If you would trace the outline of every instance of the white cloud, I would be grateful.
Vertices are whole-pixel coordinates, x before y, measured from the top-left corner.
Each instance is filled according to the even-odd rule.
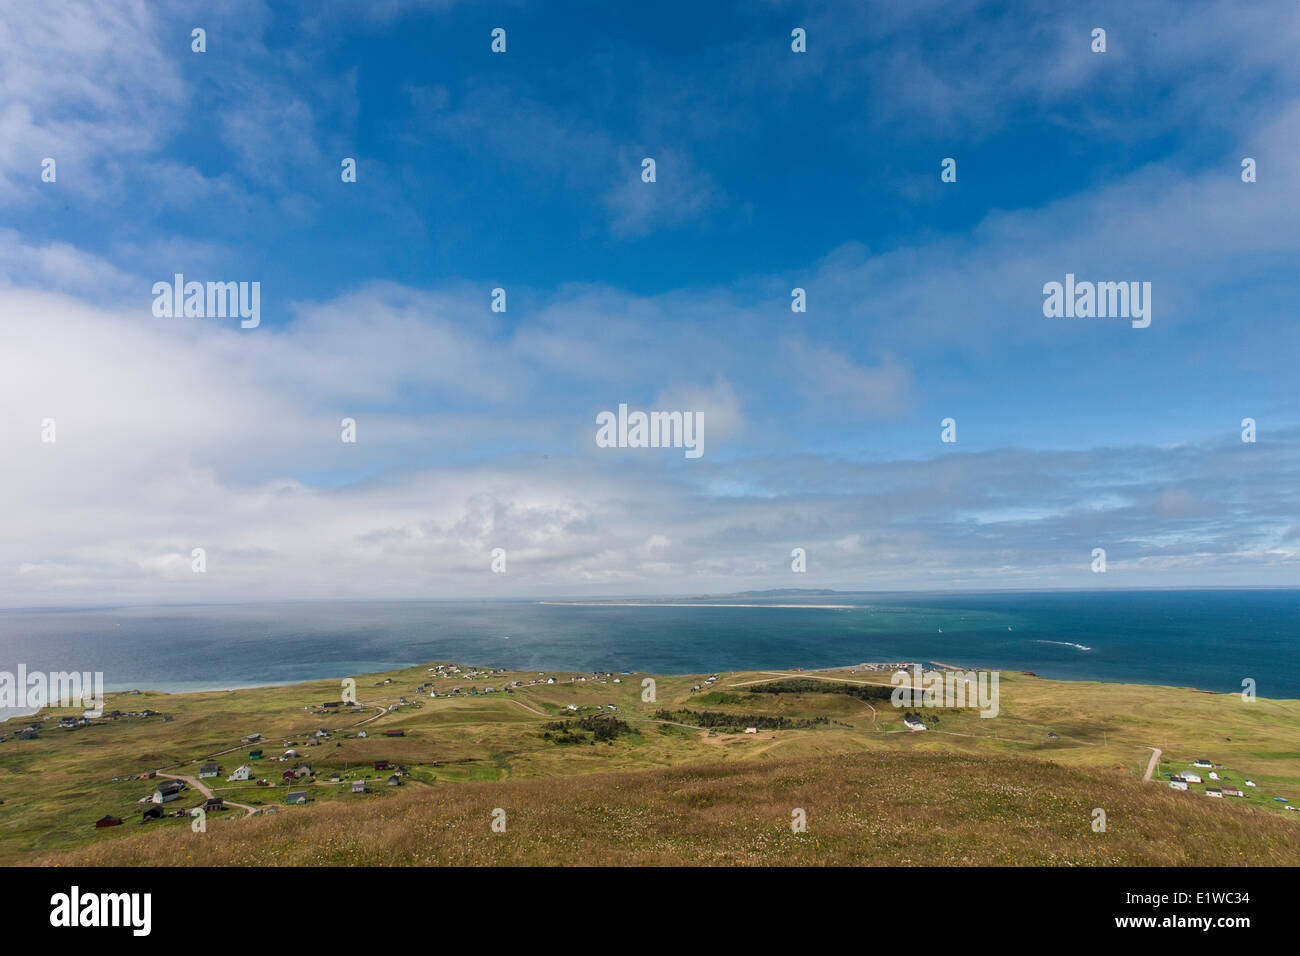
[[[160,46],[157,26],[150,4],[137,0],[109,3],[67,1],[55,4],[7,3],[0,17],[0,58],[4,76],[0,86],[0,203],[29,198],[41,187],[39,162],[48,155],[58,162],[58,187],[93,196],[105,188],[104,168],[130,156],[151,153],[178,123],[183,92],[175,61]],[[188,38],[178,35],[176,42],[188,46]]]
[[[296,324],[244,333],[233,323],[155,319],[142,308],[105,310],[59,295],[0,288],[0,311],[26,318],[10,324],[0,363],[0,447],[7,449],[0,492],[10,504],[0,545],[0,600],[9,605],[114,600],[196,601],[319,596],[390,597],[689,591],[789,584],[789,549],[808,548],[811,586],[924,587],[1095,584],[1086,576],[1090,549],[1104,540],[1116,572],[1107,584],[1293,580],[1296,556],[1282,532],[1297,507],[1294,484],[1300,436],[1271,434],[1266,445],[1221,444],[1070,452],[951,454],[926,462],[747,456],[740,400],[728,380],[663,388],[660,400],[699,404],[740,445],[667,469],[638,455],[594,454],[571,443],[565,420],[579,420],[588,397],[580,391],[563,414],[503,416],[488,378],[513,378],[512,409],[541,400],[554,379],[530,379],[522,355],[435,317],[416,324],[391,289],[306,308]],[[411,386],[456,391],[458,409],[438,415],[405,407],[399,393]],[[375,403],[355,447],[338,442],[338,411],[362,399]],[[488,570],[492,547],[507,548],[510,573],[503,579]],[[350,469],[369,476],[342,484],[312,479]],[[57,443],[40,442],[41,420],[56,418]],[[189,570],[194,547],[207,549],[207,573]],[[431,300],[409,292],[411,309],[426,313]],[[1249,452],[1250,468],[1230,464]],[[447,458],[452,447],[475,453]]]

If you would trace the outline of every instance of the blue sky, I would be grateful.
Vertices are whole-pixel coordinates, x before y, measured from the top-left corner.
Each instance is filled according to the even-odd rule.
[[[6,436],[20,452],[9,495],[30,502],[30,524],[0,551],[0,598],[9,602],[360,594],[649,592],[754,586],[970,587],[1296,584],[1297,294],[1300,15],[1293,3],[1030,4],[944,3],[528,4],[389,1],[356,8],[300,4],[19,4],[1,14],[0,287],[9,328]],[[594,414],[619,405],[702,409],[709,450],[695,463],[668,452],[594,448]],[[178,271],[193,279],[261,282],[262,326],[153,317],[149,287]],[[1152,323],[1044,317],[1042,285],[1065,277],[1152,283]],[[498,544],[519,555],[508,581],[483,577],[483,552]],[[191,543],[224,556],[204,578],[188,572]],[[57,448],[33,444],[34,424],[51,415],[61,423]],[[1088,571],[1093,546],[1108,546],[1112,570],[1102,579]],[[791,579],[788,554],[807,547],[811,573]],[[336,441],[343,415],[359,420],[356,446]],[[808,312],[790,312],[792,287],[807,289]],[[1259,442],[1240,442],[1242,418],[1258,421]],[[938,441],[944,417],[958,421],[956,444]],[[357,159],[357,183],[340,182],[342,158]],[[496,286],[508,290],[505,315],[487,307]],[[957,183],[939,181],[944,157],[957,159]],[[657,183],[640,182],[644,156],[656,158]],[[507,52],[490,52],[492,28],[507,30]],[[57,159],[57,182],[40,181],[42,158]],[[790,51],[793,28],[807,30],[807,54]],[[207,30],[207,52],[190,51],[193,27]],[[1246,156],[1258,161],[1258,182],[1240,181]],[[1106,29],[1106,53],[1091,52],[1093,28]]]

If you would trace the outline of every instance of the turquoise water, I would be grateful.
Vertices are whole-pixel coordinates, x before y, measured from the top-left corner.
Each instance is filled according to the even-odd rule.
[[[331,677],[440,660],[523,669],[691,673],[760,668],[823,667],[871,661],[930,660],[988,669],[1031,670],[1044,677],[1179,685],[1223,692],[1240,690],[1243,678],[1254,678],[1259,696],[1300,698],[1300,590],[1250,590],[941,594],[841,594],[814,597],[724,598],[743,602],[852,604],[852,609],[555,606],[531,602],[357,602],[0,611],[0,670],[14,671],[21,660],[31,670],[103,671],[107,689],[147,688],[174,691],[261,685]]]

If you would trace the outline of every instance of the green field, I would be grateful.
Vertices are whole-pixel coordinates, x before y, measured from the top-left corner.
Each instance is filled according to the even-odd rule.
[[[145,692],[110,695],[105,711],[158,711],[154,716],[103,718],[75,730],[58,730],[59,710],[47,712],[38,740],[20,741],[13,734],[30,720],[10,721],[0,734],[0,861],[7,863],[240,862],[372,862],[378,846],[408,862],[584,862],[565,857],[563,833],[607,847],[609,860],[679,863],[685,850],[719,862],[782,862],[766,843],[729,858],[725,847],[748,846],[738,820],[779,835],[793,862],[889,862],[949,840],[938,861],[1008,863],[1119,862],[1300,863],[1300,816],[1273,799],[1300,800],[1300,701],[1257,700],[1165,687],[1056,681],[1003,673],[999,717],[985,720],[975,708],[926,710],[927,731],[909,733],[891,702],[838,692],[889,684],[887,672],[753,672],[656,678],[655,701],[641,700],[643,675],[498,672],[434,677],[430,665],[357,678],[357,708],[322,712],[323,702],[340,699],[339,681],[178,695]],[[234,807],[209,816],[207,833],[193,834],[186,818],[137,823],[156,781],[132,779],[155,770],[192,777],[209,757],[222,765],[219,778],[203,781],[218,797],[277,813],[252,817]],[[389,824],[399,816],[418,820],[422,814],[458,830],[479,829],[463,854],[440,842],[434,856],[407,855]],[[1217,764],[1225,785],[1258,784],[1242,798],[1207,799],[1204,783],[1174,793],[1160,773],[1185,771],[1199,757]],[[537,830],[493,842],[485,811],[514,800],[511,816],[551,830],[553,845]],[[271,786],[225,780],[256,746],[273,759],[292,746],[301,757],[250,763]],[[803,780],[809,833],[791,833],[789,805],[791,780]],[[635,826],[620,818],[621,793],[642,792]],[[712,781],[713,797],[679,798],[691,780]],[[285,786],[281,771],[309,762],[313,775]],[[401,786],[389,786],[380,759],[408,770]],[[1152,782],[1142,783],[1152,747],[1164,752]],[[198,806],[204,798],[193,788],[165,809]],[[124,819],[123,826],[97,830],[93,823],[107,813]],[[1107,812],[1107,833],[1090,828],[1094,807]],[[874,823],[853,829],[859,807],[869,803]],[[309,792],[308,806],[286,806],[289,790]],[[371,792],[353,795],[349,782],[365,777]],[[1048,841],[1036,849],[1024,835],[1034,831]],[[256,731],[265,739],[242,747],[239,739]],[[331,737],[308,746],[318,728]],[[877,839],[894,821],[887,846]],[[781,693],[757,692],[772,681]],[[631,845],[616,836],[637,833]]]

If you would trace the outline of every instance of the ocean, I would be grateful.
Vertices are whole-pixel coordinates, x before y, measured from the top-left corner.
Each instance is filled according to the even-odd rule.
[[[1219,692],[1241,691],[1243,678],[1252,678],[1261,697],[1300,698],[1300,589],[1071,592],[922,593],[728,596],[720,600],[759,604],[847,604],[850,608],[546,605],[535,601],[332,602],[0,611],[0,671],[14,672],[21,661],[29,671],[102,671],[107,690],[154,689],[172,692],[263,685],[345,676],[439,660],[540,671],[702,673],[747,669],[841,666],[870,661],[935,661],[983,669],[1032,671],[1046,678],[1178,685]]]

